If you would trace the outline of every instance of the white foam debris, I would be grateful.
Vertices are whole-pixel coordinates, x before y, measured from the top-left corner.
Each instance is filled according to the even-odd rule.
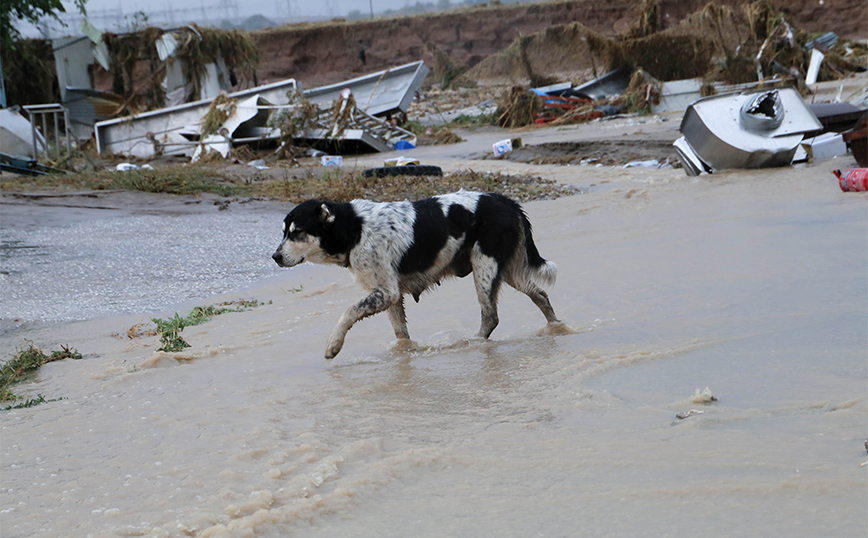
[[[696,389],[692,398],[692,403],[703,404],[708,404],[718,400],[713,394],[707,386],[701,393],[699,388]]]

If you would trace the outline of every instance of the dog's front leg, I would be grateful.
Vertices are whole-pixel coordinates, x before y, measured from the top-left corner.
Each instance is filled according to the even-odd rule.
[[[397,339],[408,339],[410,338],[407,326],[406,316],[404,306],[403,294],[393,305],[389,307],[387,312]]]
[[[381,289],[374,289],[369,295],[348,309],[341,317],[328,340],[325,353],[327,359],[333,358],[341,351],[347,333],[354,324],[364,318],[385,310],[400,300],[400,294],[391,292]]]

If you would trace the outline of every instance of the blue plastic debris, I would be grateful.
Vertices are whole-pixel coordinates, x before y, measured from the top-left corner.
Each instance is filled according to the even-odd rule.
[[[403,140],[399,140],[399,141],[395,143],[394,148],[396,150],[400,150],[415,149],[416,146],[409,142],[410,141]]]

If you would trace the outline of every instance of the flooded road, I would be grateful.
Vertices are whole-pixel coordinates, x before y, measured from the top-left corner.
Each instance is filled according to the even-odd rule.
[[[541,335],[544,319],[526,297],[507,288],[500,297],[501,324],[488,342],[473,339],[480,316],[470,279],[453,280],[406,306],[414,348],[396,347],[386,315],[366,319],[350,331],[343,352],[331,362],[322,358],[328,334],[345,308],[362,295],[345,270],[327,267],[269,268],[282,213],[243,217],[224,228],[210,217],[182,217],[173,256],[213,260],[218,282],[241,280],[248,289],[202,288],[202,304],[240,296],[274,302],[247,312],[223,315],[183,333],[193,347],[180,354],[155,353],[156,337],[130,339],[109,336],[152,317],[155,303],[137,303],[122,313],[51,325],[50,330],[11,332],[7,340],[36,334],[40,345],[71,344],[89,358],[47,364],[25,391],[64,400],[0,414],[2,536],[282,537],[287,536],[573,536],[650,537],[713,534],[724,536],[861,536],[868,523],[865,439],[868,422],[868,197],[863,193],[841,193],[827,169],[787,169],[686,178],[682,171],[572,171],[589,194],[526,204],[540,253],[558,264],[559,280],[550,294],[556,311],[576,334]],[[119,305],[148,292],[114,284]],[[252,245],[264,234],[265,262],[261,274]],[[228,242],[236,254],[194,251],[203,244],[220,249]],[[693,400],[706,386],[718,399],[708,404]],[[66,240],[90,235],[85,224]],[[31,304],[49,304],[45,300],[37,287]],[[145,220],[138,228],[173,227]],[[141,278],[118,270],[116,279]]]
[[[131,215],[126,212],[90,210],[91,217],[62,224],[7,227],[0,228],[0,252],[3,256],[0,271],[4,292],[0,302],[1,317],[22,322],[84,320],[107,315],[158,311],[166,307],[243,288],[265,277],[276,274],[278,268],[269,260],[276,234],[273,215],[247,211],[214,211],[206,213],[166,215]],[[70,212],[66,207],[41,207],[42,212]],[[8,215],[13,222],[18,215]]]

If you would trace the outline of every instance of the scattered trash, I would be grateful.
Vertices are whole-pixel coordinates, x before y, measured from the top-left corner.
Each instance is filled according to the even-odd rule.
[[[806,138],[802,145],[810,146],[811,150],[811,154],[814,159],[826,159],[844,156],[847,154],[847,148],[844,142],[841,134],[835,133],[826,133],[810,139]]]
[[[708,387],[707,387],[702,391],[700,393],[700,389],[696,388],[692,399],[693,403],[702,404],[708,404],[718,400],[712,393]]]
[[[411,176],[443,176],[442,170],[440,167],[428,165],[406,165],[402,166],[388,166],[363,170],[363,177],[375,177],[398,176],[402,175]]]
[[[141,166],[130,163],[120,163],[116,166],[116,170],[119,171],[142,170],[142,169],[149,170],[153,170],[153,167],[151,165],[147,164]]]
[[[651,111],[655,114],[666,112],[686,110],[690,105],[702,97],[701,92],[703,81],[701,78],[692,78],[659,83],[659,103],[651,103]]]
[[[654,159],[655,160],[638,161],[634,161],[623,165],[623,168],[631,168],[635,167],[646,168],[660,168],[661,166],[658,160]]]
[[[0,153],[0,170],[27,176],[37,176],[57,173],[64,174],[68,171],[40,164],[37,160]]]
[[[691,416],[704,413],[704,411],[700,410],[689,410],[689,411],[676,414],[676,418],[683,420]]]
[[[806,85],[811,86],[816,84],[821,64],[825,56],[822,52],[815,48],[812,49],[808,68],[805,81]]]
[[[828,32],[815,39],[806,42],[804,46],[804,50],[810,51],[814,49],[815,45],[818,45],[822,48],[828,50],[832,49],[837,43],[839,39],[838,35],[833,32]]]
[[[499,156],[512,151],[513,150],[512,143],[513,142],[509,139],[508,139],[493,143],[493,149],[495,156]]]
[[[256,159],[247,163],[248,166],[255,168],[259,170],[265,170],[269,169],[264,160],[265,159]]]
[[[416,147],[414,144],[406,140],[399,140],[395,143],[394,148],[396,150],[402,150],[415,149]]]
[[[622,67],[605,74],[596,79],[590,81],[574,88],[575,95],[590,99],[597,100],[606,99],[621,96],[627,91],[633,73],[633,69],[629,67]]]
[[[617,105],[607,104],[609,105],[600,105],[594,106],[594,110],[602,113],[607,116],[614,116],[620,114],[621,110]]]
[[[321,156],[321,162],[322,166],[329,167],[342,167],[342,156],[327,156]]]
[[[843,175],[840,170],[835,170],[833,173],[838,177],[841,190],[845,192],[863,192],[868,191],[868,168],[855,168],[847,170]]]
[[[388,159],[384,161],[384,166],[387,167],[395,166],[399,166],[420,165],[420,161],[416,159],[402,157]]]
[[[493,149],[495,156],[499,156],[512,151],[521,147],[522,143],[521,138],[515,138],[513,139],[508,139],[499,141],[493,144]]]
[[[151,165],[147,164],[140,166],[136,164],[128,163],[119,163],[114,169],[120,172],[126,172],[130,170],[152,170],[154,169]]]
[[[689,106],[684,115],[680,128],[683,137],[673,143],[688,175],[696,175],[703,171],[710,172],[716,169],[773,167],[791,165],[797,149],[806,133],[821,132],[822,125],[793,87],[773,90],[748,91],[702,98]]]

